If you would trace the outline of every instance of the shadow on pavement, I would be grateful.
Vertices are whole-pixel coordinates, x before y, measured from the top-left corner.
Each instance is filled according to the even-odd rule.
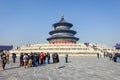
[[[19,68],[21,67],[19,66],[15,67],[7,68],[4,70],[9,70]]]
[[[58,68],[58,69],[65,68],[65,66],[61,66],[59,67]]]

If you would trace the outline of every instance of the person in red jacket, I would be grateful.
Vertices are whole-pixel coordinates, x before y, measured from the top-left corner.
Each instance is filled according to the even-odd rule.
[[[40,54],[41,64],[43,64],[44,58],[44,53],[42,51]]]

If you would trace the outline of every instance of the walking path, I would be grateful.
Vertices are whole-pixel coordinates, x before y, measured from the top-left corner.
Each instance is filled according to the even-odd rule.
[[[10,63],[6,65],[6,69],[5,71],[1,70],[0,73],[0,80],[120,80],[120,63],[116,63],[112,61],[111,61],[107,58],[102,58],[98,59],[95,57],[69,57],[69,62],[67,63],[65,63],[65,59],[62,57],[60,57],[60,63],[58,64],[46,64],[36,67],[29,68],[25,69],[24,67],[19,67],[19,61],[18,59],[16,63],[12,63],[10,60]]]

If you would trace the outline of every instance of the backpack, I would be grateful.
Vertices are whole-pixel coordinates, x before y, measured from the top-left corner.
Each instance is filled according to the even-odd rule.
[[[23,58],[26,62],[28,60],[28,56],[26,55],[25,54]]]
[[[57,58],[58,55],[55,53],[53,56],[53,58]]]

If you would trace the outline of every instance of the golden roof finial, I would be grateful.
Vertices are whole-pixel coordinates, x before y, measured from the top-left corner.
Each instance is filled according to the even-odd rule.
[[[63,13],[61,17],[64,18],[64,14]]]

